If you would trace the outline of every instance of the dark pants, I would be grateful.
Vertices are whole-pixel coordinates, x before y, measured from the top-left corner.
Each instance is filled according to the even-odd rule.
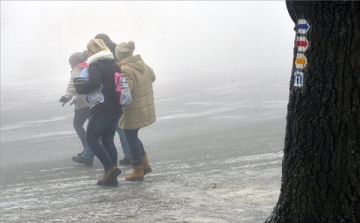
[[[138,165],[142,164],[142,156],[146,155],[145,154],[145,151],[142,143],[138,136],[139,129],[132,130],[128,130],[124,129],[124,131],[128,144],[129,144],[132,157],[132,164],[134,165]]]
[[[73,126],[77,134],[81,141],[82,143],[84,149],[86,145],[86,132],[83,126],[86,121],[89,117],[90,113],[90,108],[86,107],[88,108],[83,108],[75,111],[73,122]]]
[[[117,128],[118,136],[119,134],[120,141],[124,155],[124,159],[127,159],[132,160],[132,157],[129,145],[128,143],[123,129]]]
[[[104,166],[105,171],[114,165],[117,165],[117,161],[118,157],[117,150],[114,143],[114,137],[119,121],[120,115],[109,115],[101,113],[94,113],[90,115],[89,122],[87,128],[86,140],[87,144]],[[99,141],[101,137],[102,146]]]

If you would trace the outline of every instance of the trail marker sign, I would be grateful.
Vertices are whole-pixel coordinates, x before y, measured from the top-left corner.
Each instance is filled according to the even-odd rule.
[[[304,52],[308,49],[309,43],[305,36],[297,36],[296,41],[296,46],[299,52]]]
[[[297,87],[302,87],[303,85],[303,81],[304,73],[300,71],[295,71],[294,76],[294,86]]]
[[[296,58],[295,61],[295,65],[297,69],[301,69],[305,68],[305,67],[307,64],[307,59],[303,53],[298,53]]]
[[[297,32],[300,34],[306,34],[310,28],[310,26],[306,20],[304,19],[299,19],[298,21],[297,28]]]

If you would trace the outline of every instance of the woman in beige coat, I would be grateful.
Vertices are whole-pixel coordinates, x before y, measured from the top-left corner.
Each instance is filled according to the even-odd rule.
[[[120,120],[119,124],[119,128],[124,130],[130,149],[132,156],[132,165],[133,169],[132,173],[125,176],[125,179],[129,181],[138,181],[144,179],[144,175],[151,172],[152,170],[142,143],[138,136],[139,129],[154,123],[156,120],[153,92],[153,88],[152,84],[155,80],[155,75],[152,69],[144,63],[140,55],[132,55],[135,48],[135,43],[131,41],[118,44],[115,51],[115,54],[119,62],[117,63],[121,70],[121,72],[126,78],[130,87],[132,96],[132,102],[129,106],[123,107],[123,115]]]

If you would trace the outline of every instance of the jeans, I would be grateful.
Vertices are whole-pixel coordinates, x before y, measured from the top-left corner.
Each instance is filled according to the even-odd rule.
[[[95,155],[92,150],[91,150],[89,146],[85,145],[87,146],[85,146],[83,152],[79,155],[86,159],[93,160]]]
[[[131,161],[132,157],[129,144],[128,143],[123,129],[117,128],[117,130],[116,130],[119,136],[120,140],[120,141],[124,155],[124,159],[130,159]]]
[[[86,142],[87,144],[97,157],[103,165],[105,172],[114,165],[117,165],[117,156],[118,156],[116,147],[114,143],[114,137],[119,121],[120,115],[111,115],[100,113],[94,113],[90,115],[88,126],[87,125]],[[101,138],[102,146],[99,141],[100,137]]]
[[[81,153],[81,155],[83,158],[92,160],[94,158],[94,154],[90,148],[86,145],[86,132],[83,126],[85,122],[89,117],[90,113],[90,108],[81,108],[83,109],[76,110],[75,113],[73,121],[73,125],[82,143],[84,149],[83,150]]]
[[[139,129],[134,129],[136,130],[124,130],[125,135],[129,145],[132,157],[132,164],[134,165],[138,165],[142,164],[142,156],[144,156],[146,154],[142,143],[138,136]]]
[[[90,108],[81,108],[83,109],[76,110],[74,116],[73,122],[73,126],[76,132],[82,143],[84,149],[86,146],[86,132],[83,126],[85,122],[89,117],[90,113]]]

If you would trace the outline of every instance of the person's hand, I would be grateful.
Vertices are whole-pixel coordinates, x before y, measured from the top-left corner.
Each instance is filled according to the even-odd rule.
[[[70,101],[70,99],[64,96],[62,96],[59,101],[60,102],[64,103],[62,104],[62,108],[66,103]]]

